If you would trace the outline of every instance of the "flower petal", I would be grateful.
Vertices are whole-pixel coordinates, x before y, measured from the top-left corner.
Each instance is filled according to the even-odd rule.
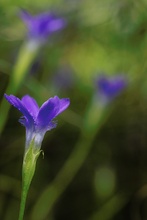
[[[23,124],[21,120],[20,122],[27,127],[30,127],[31,125],[31,128],[33,123],[34,125],[34,121],[31,115],[26,108],[22,103],[22,101],[18,98],[13,95],[10,95],[4,94],[4,96],[8,102],[16,108],[24,115],[24,119]]]
[[[127,84],[126,78],[122,75],[118,75],[110,78],[106,77],[108,76],[102,75],[100,77],[99,75],[97,82],[96,81],[97,85],[97,89],[101,98],[107,100],[105,101],[110,101],[120,94],[126,86]]]
[[[52,120],[53,119],[62,112],[69,106],[70,102],[71,101],[67,98],[60,99],[56,96],[52,98],[51,98],[44,103],[41,107],[39,113],[37,117],[36,124],[38,128],[41,128],[50,127],[51,130],[51,125],[50,123]]]
[[[30,114],[34,119],[35,120],[37,116],[39,111],[39,107],[35,99],[34,99],[30,96],[28,95],[26,95],[22,97],[21,101],[22,103],[26,108]]]
[[[58,17],[53,13],[49,12],[45,12],[35,16],[30,15],[27,11],[23,10],[20,11],[20,16],[26,25],[28,30],[28,35],[29,39],[37,40],[37,41],[39,40],[43,42],[53,33],[56,31],[60,30],[65,27],[66,23],[67,22],[63,19],[59,17]]]
[[[64,28],[66,25],[66,21],[65,20],[60,18],[61,19],[55,19],[51,21],[48,25],[48,31],[52,32],[59,31],[59,30]]]
[[[33,18],[27,11],[22,9],[21,11],[20,9],[20,13],[19,13],[21,18],[25,23],[26,25],[30,25],[32,22]]]

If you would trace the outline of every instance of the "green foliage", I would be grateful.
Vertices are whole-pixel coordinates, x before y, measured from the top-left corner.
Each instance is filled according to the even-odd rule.
[[[58,220],[65,219],[75,220],[96,219],[104,220],[109,219],[135,219],[135,215],[145,219],[147,215],[146,209],[147,155],[147,76],[147,12],[147,0],[138,1],[132,0],[113,0],[109,1],[95,0],[76,1],[56,0],[29,1],[25,0],[1,0],[0,5],[0,88],[0,102],[5,91],[14,69],[21,45],[26,41],[26,28],[18,16],[19,8],[24,8],[34,14],[49,10],[54,10],[68,20],[67,28],[49,39],[46,45],[42,47],[35,59],[34,64],[27,72],[27,76],[18,91],[18,97],[29,94],[35,98],[40,104],[51,96],[58,94],[61,97],[69,97],[71,101],[71,107],[57,119],[60,121],[57,128],[46,135],[43,143],[44,159],[39,158],[34,179],[32,183],[26,209],[26,220],[37,220],[33,212],[35,204],[49,186],[50,195],[46,193],[46,199],[40,207],[40,214],[43,210],[49,197],[56,198],[56,202],[48,211],[46,219],[54,219]],[[91,143],[91,147],[83,163],[71,182],[64,187],[58,182],[57,187],[59,192],[59,196],[52,184],[56,178],[78,142],[85,113],[89,108],[94,92],[94,77],[103,72],[109,75],[115,75],[122,72],[128,77],[129,85],[125,92],[112,103],[113,108],[108,118],[104,117],[101,129],[95,131],[95,135]],[[17,123],[20,114],[11,108],[7,117],[7,122],[0,138],[0,218],[4,220],[16,219],[19,208],[21,185],[21,171],[24,141],[24,128]],[[59,89],[53,78],[60,69],[68,66],[73,76],[73,83],[70,87]],[[96,110],[92,116],[92,123],[96,122]],[[70,177],[69,170],[66,177]],[[63,188],[63,194],[60,193]]]

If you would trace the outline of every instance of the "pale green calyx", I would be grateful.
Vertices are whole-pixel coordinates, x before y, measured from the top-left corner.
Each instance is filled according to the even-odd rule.
[[[29,187],[30,184],[34,174],[36,165],[36,162],[42,150],[38,149],[34,144],[34,140],[32,141],[31,141],[30,145],[26,151],[24,155],[23,166],[22,176],[24,184],[27,187]]]

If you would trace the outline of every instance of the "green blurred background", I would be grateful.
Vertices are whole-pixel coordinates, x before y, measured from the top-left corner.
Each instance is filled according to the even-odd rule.
[[[9,80],[9,76],[17,59],[19,49],[25,38],[26,32],[25,26],[18,15],[21,7],[34,14],[49,10],[53,10],[67,19],[68,27],[53,38],[40,50],[35,62],[26,80],[18,93],[19,98],[27,93],[35,98],[40,105],[51,96],[69,97],[71,101],[70,108],[58,117],[58,127],[47,133],[43,142],[42,148],[45,155],[39,158],[35,175],[29,193],[25,215],[26,220],[36,220],[30,217],[35,202],[42,192],[52,181],[72,151],[79,137],[82,118],[88,104],[94,92],[94,77],[103,72],[109,75],[124,73],[128,79],[128,87],[123,94],[114,101],[113,111],[98,133],[92,145],[91,151],[82,167],[71,183],[60,197],[45,220],[104,220],[108,219],[119,220],[136,220],[147,219],[147,75],[147,0],[133,0],[47,0],[37,1],[19,0],[1,0],[0,5],[0,100],[2,98]],[[0,138],[0,219],[5,220],[17,219],[19,209],[21,190],[21,171],[25,138],[25,129],[18,122],[20,114],[16,109],[11,108],[5,128]],[[63,84],[60,83],[63,76]],[[58,80],[59,74],[61,78]]]

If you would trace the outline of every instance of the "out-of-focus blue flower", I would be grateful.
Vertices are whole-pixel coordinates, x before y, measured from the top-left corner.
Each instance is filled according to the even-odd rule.
[[[56,96],[47,100],[48,101],[44,102],[40,108],[39,107],[37,103],[33,98],[28,95],[23,96],[21,100],[15,96],[13,95],[8,95],[6,94],[4,95],[7,101],[16,108],[24,115],[19,120],[19,121],[22,125],[26,127],[26,150],[30,145],[32,141],[34,141],[34,145],[39,148],[41,147],[41,144],[44,136],[47,131],[52,129],[56,127],[56,123],[52,121],[55,117],[61,113],[69,106],[70,102],[71,101],[67,98],[63,98],[61,99]]]
[[[107,75],[101,75],[97,77],[96,82],[96,87],[98,95],[98,96],[103,103],[109,103],[111,101],[116,97],[125,89],[127,85],[127,81],[124,75],[119,75],[111,77],[105,76]]]
[[[65,19],[58,17],[54,14],[50,12],[45,12],[35,16],[30,15],[27,11],[23,10],[20,11],[20,16],[26,25],[28,30],[28,37],[30,40],[34,40],[36,42],[41,43],[47,40],[47,38],[55,32],[60,30],[64,28],[66,24],[66,23]]]
[[[65,90],[71,88],[74,84],[75,79],[74,78],[72,70],[69,66],[62,66],[61,68],[57,70],[57,71],[53,76],[52,81],[54,82],[52,82],[55,87],[61,90]]]

